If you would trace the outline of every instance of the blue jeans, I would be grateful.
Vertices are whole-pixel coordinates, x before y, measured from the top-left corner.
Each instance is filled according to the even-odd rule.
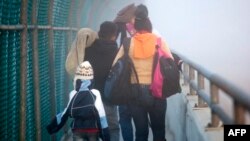
[[[110,137],[110,141],[119,141],[120,137],[120,130],[118,118],[118,111],[117,106],[108,104],[104,102],[105,103],[103,103],[106,115],[109,128]]]
[[[151,127],[153,135],[153,141],[165,141],[165,123],[166,105],[167,107],[166,99],[160,99],[150,96],[152,95],[149,89],[149,85],[141,85],[135,87],[139,87],[142,91],[141,95],[136,99],[129,104],[129,110],[132,116],[135,125],[136,133],[136,137],[135,141],[148,141],[149,128],[149,124]],[[142,105],[143,101],[145,101],[145,103],[150,103],[147,105]]]
[[[130,112],[128,108],[128,106],[124,105],[120,105],[119,108],[119,121],[121,129],[122,136],[124,141],[133,141],[133,135],[134,137],[133,132],[132,121],[132,117]]]

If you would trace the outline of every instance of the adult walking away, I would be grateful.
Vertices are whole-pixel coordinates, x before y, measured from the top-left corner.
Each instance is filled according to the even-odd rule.
[[[95,83],[94,88],[98,89],[103,95],[104,91],[104,87],[105,81],[111,68],[113,60],[116,55],[118,51],[118,47],[116,41],[117,28],[116,24],[110,21],[104,21],[100,26],[99,32],[98,33],[99,37],[100,38],[95,40],[93,44],[88,48],[86,48],[85,52],[85,56],[84,60],[86,60],[90,62],[92,66],[95,73],[94,74],[94,81]],[[113,141],[119,141],[120,135],[120,131],[118,119],[118,111],[117,106],[113,105],[110,104],[103,99],[105,111],[106,112],[110,133],[110,140]]]
[[[130,111],[133,118],[136,130],[135,135],[137,141],[147,141],[149,132],[149,124],[151,125],[153,136],[153,141],[165,141],[165,120],[166,108],[167,104],[166,103],[166,99],[160,99],[152,96],[152,94],[149,88],[152,80],[152,76],[153,60],[156,49],[157,39],[158,37],[152,33],[152,25],[150,20],[148,17],[148,11],[146,5],[138,5],[135,14],[135,22],[134,26],[137,32],[131,39],[129,51],[129,55],[133,61],[139,80],[139,84],[135,84],[135,82],[131,81],[132,85],[132,95],[136,96],[136,98],[131,100],[131,101],[128,105]],[[161,45],[164,51],[173,59],[172,55],[165,41],[161,39]],[[113,63],[113,64],[124,54],[124,50],[123,45],[117,55]],[[130,80],[135,80],[134,78]],[[136,91],[139,89],[141,91]]]
[[[135,35],[136,31],[134,28],[134,21],[135,17],[134,12],[135,14],[136,7],[134,3],[133,3],[126,6],[120,10],[114,20],[118,27],[117,39],[121,40],[119,42],[121,46],[122,43],[124,38],[129,37],[131,37]],[[133,127],[132,122],[132,117],[129,110],[127,105],[120,105],[118,106],[119,116],[119,121],[121,129],[122,136],[124,141],[134,141]]]

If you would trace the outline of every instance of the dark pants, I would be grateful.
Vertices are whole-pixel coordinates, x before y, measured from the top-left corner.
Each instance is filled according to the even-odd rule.
[[[132,117],[130,112],[128,106],[124,105],[120,105],[119,108],[119,121],[121,129],[122,136],[124,141],[133,141],[133,132],[132,121]]]
[[[166,99],[160,99],[150,96],[152,95],[149,89],[149,85],[140,85],[139,87],[141,88],[142,92],[140,96],[138,96],[136,100],[132,101],[129,105],[129,111],[130,111],[133,118],[136,130],[136,141],[148,141],[149,127],[150,124],[153,134],[153,140],[156,141],[164,141],[165,139],[165,120],[166,108],[167,104],[166,103]],[[143,105],[143,103],[148,103],[148,105]],[[153,100],[153,105],[152,103]]]

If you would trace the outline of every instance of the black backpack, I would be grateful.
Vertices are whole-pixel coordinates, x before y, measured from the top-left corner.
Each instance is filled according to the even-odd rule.
[[[162,90],[164,98],[170,97],[171,96],[177,93],[179,93],[181,92],[180,79],[180,73],[178,68],[176,64],[173,59],[161,57],[160,59],[160,63],[161,69],[163,76],[163,86]]]
[[[106,80],[104,88],[104,100],[112,104],[117,105],[127,104],[130,98],[131,99],[132,98],[131,95],[131,75],[135,75],[135,77],[138,84],[138,77],[135,69],[134,66],[132,59],[130,58],[128,53],[130,44],[130,38],[125,38],[123,42],[124,51],[124,55],[120,58],[118,60],[112,67]]]

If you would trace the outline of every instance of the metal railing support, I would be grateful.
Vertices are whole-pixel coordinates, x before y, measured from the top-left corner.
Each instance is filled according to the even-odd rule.
[[[218,96],[219,94],[218,87],[212,83],[210,83],[211,100],[211,104],[212,106],[217,105],[218,105],[219,101],[219,96]],[[219,120],[220,122],[219,118],[216,113],[212,110],[211,117],[211,126],[213,127],[217,127],[219,124]]]
[[[202,75],[198,72],[198,90],[201,91],[199,90],[204,90],[205,86],[203,85],[205,84],[204,81],[204,76]],[[203,99],[199,96],[198,97],[198,107],[207,107],[207,106]]]
[[[28,30],[36,28],[36,29],[41,30],[52,30],[50,29],[54,30],[67,31],[69,30],[72,31],[76,31],[79,29],[75,27],[56,27],[48,25],[49,26],[43,25],[39,25],[31,24],[33,25],[28,25],[27,28]],[[22,25],[0,25],[0,29],[3,30],[23,30],[24,28],[24,26]]]
[[[245,122],[245,108],[239,103],[234,101],[234,116],[235,124],[244,124]]]
[[[56,114],[56,101],[55,84],[55,72],[54,74],[55,68],[54,50],[53,40],[54,42],[54,37],[53,29],[51,28],[48,31],[48,38],[49,62],[49,74],[50,82],[49,80],[50,88],[50,94],[51,112],[51,117],[55,116]],[[48,25],[51,27],[52,27],[53,23],[52,18],[53,20],[53,10],[54,0],[50,0],[49,2],[48,17]],[[51,136],[52,141],[54,141],[56,140],[56,136],[54,135]]]
[[[27,85],[26,87],[27,79],[27,0],[22,0],[21,3],[21,23],[23,26],[24,27],[21,32],[21,42],[20,65],[20,127],[19,129],[20,133],[19,140],[21,141],[25,141],[26,139],[26,95]]]
[[[24,28],[24,26],[22,25],[0,25],[0,29],[3,30],[23,30]]]
[[[189,86],[193,88],[202,99],[210,108],[212,112],[211,122],[209,126],[216,127],[219,125],[220,120],[223,121],[223,124],[245,124],[245,115],[246,111],[250,113],[250,102],[249,104],[250,98],[249,93],[246,92],[240,89],[228,81],[221,77],[217,75],[212,73],[193,62],[181,54],[174,51],[183,61],[184,67],[183,76],[184,74],[184,80],[186,79],[187,82],[189,82]],[[234,119],[229,116],[218,103],[219,103],[219,90],[223,91],[227,95],[231,97],[234,102],[233,109],[234,107]],[[209,96],[207,95],[205,91],[200,88],[204,87],[202,83],[199,82],[201,82],[203,78],[202,77],[206,78],[210,83],[210,99],[208,99]],[[198,86],[197,86],[195,81],[191,78],[194,76],[192,72],[187,73],[185,67],[194,69],[198,74]]]
[[[33,75],[34,97],[34,103],[35,119],[36,137],[36,141],[41,141],[41,113],[40,100],[40,96],[39,73],[38,48],[38,37],[37,20],[37,0],[33,0],[32,7],[32,23],[34,26],[34,28],[32,32],[32,38],[33,36],[32,45],[32,50],[33,56],[32,54],[33,59],[32,63],[33,67]]]
[[[190,65],[189,67],[189,75],[190,81],[193,81],[195,78],[195,74],[194,70]],[[190,85],[189,89],[190,87],[190,95],[195,95],[195,91]]]
[[[185,63],[183,63],[183,74],[188,74],[188,65]],[[184,79],[184,85],[188,85],[188,80],[186,79]]]
[[[67,93],[71,90],[69,90],[69,85],[71,81],[70,79],[71,79],[68,73],[66,71],[64,66],[64,68],[65,72],[64,70],[65,75],[63,76],[65,76],[64,83],[64,104],[65,108],[69,99],[69,94]],[[72,30],[68,30],[67,35],[67,47],[66,58],[67,56],[67,55],[70,49],[72,41]],[[75,5],[75,1],[72,1],[70,4],[69,14],[68,19],[68,26],[71,26],[72,24],[72,11]],[[65,134],[67,134],[68,128],[69,128],[66,124],[63,129]],[[64,65],[65,67],[65,64]]]

